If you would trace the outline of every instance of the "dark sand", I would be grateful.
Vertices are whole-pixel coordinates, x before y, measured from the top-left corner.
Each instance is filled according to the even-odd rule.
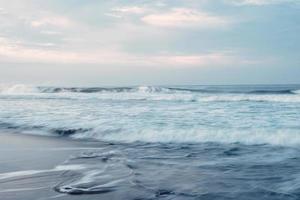
[[[55,192],[54,187],[65,177],[64,170],[52,170],[59,165],[64,165],[64,163],[72,155],[76,154],[85,149],[93,148],[97,148],[93,142],[79,141],[73,141],[62,138],[35,136],[18,134],[0,133],[0,200],[33,200],[56,199],[60,200],[64,199],[81,199],[79,200],[98,199],[96,195],[86,196],[78,196],[63,194]]]

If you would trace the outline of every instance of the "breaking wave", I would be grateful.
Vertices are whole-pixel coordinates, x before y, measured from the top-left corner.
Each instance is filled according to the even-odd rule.
[[[299,130],[294,129],[284,130],[277,130],[259,129],[237,130],[225,129],[207,130],[199,128],[192,128],[188,130],[165,128],[161,130],[149,129],[144,128],[138,129],[123,130],[122,128],[116,128],[106,129],[100,126],[85,128],[53,128],[38,126],[20,126],[2,123],[0,127],[2,129],[16,130],[19,133],[44,135],[47,136],[53,136],[70,137],[74,139],[89,139],[110,142],[133,143],[131,142],[170,143],[226,143],[224,144],[238,143],[250,145],[262,144],[266,144],[286,146],[291,146],[300,145],[300,134]]]
[[[39,93],[41,92],[38,87],[37,87],[30,85],[17,84],[15,85],[0,85],[0,94],[22,94],[35,93]]]
[[[45,87],[25,85],[16,85],[6,86],[0,85],[0,98],[19,98],[20,94],[22,98],[47,99],[75,100],[82,99],[110,100],[123,101],[129,100],[140,101],[167,101],[190,102],[232,102],[245,101],[268,102],[300,102],[300,90],[293,88],[280,88],[276,89],[272,88],[268,89],[252,88],[233,88],[210,86],[205,89],[204,86],[193,87],[189,86],[183,87],[167,87],[149,86],[127,87],[91,87],[87,88],[77,87]]]
[[[300,94],[300,89],[270,89],[266,90],[262,89],[252,88],[253,86],[249,88],[242,88],[238,90],[222,86],[199,86],[189,87],[191,86],[183,87],[179,87],[157,86],[147,86],[125,87],[53,87],[37,86],[29,85],[18,84],[14,85],[0,85],[0,94],[21,94],[44,93],[202,93],[213,94],[211,93],[222,94],[226,93],[233,94],[259,94],[263,95],[272,94]]]
[[[121,142],[138,142],[171,143],[214,143],[239,143],[251,145],[260,144],[267,144],[288,146],[293,145],[300,145],[300,135],[299,131],[279,131],[273,132],[266,130],[252,130],[244,131],[222,130],[209,131],[207,130],[195,129],[193,130],[164,130],[160,131],[152,130],[142,130],[134,132],[121,132],[106,134],[108,133],[101,134],[101,132],[90,133],[82,133],[73,135],[72,137],[81,139],[84,138],[91,138],[99,140]]]

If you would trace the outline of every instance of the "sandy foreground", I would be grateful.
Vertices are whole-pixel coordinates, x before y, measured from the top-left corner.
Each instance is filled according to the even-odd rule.
[[[93,148],[97,148],[93,142],[68,140],[63,138],[33,136],[29,135],[5,133],[0,133],[0,200],[24,200],[65,199],[81,199],[85,200],[98,198],[94,195],[88,196],[79,196],[63,194],[55,192],[53,188],[64,178],[66,178],[64,173],[70,168],[76,168],[76,166],[70,166],[65,163],[71,155],[75,155],[86,149]]]

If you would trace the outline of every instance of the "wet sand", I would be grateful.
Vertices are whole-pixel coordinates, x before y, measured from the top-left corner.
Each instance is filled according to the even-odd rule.
[[[69,140],[62,138],[35,136],[18,134],[4,133],[0,133],[0,200],[33,200],[56,199],[84,199],[84,200],[97,198],[94,196],[78,196],[63,194],[55,192],[54,187],[64,178],[68,175],[64,172],[68,171],[68,165],[64,164],[72,155],[76,154],[85,149],[92,148],[97,148],[91,142],[75,141]]]

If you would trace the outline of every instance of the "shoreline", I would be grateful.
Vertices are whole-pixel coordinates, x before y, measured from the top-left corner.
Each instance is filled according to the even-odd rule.
[[[82,141],[70,140],[61,138],[19,134],[15,133],[0,133],[0,192],[1,200],[12,200],[21,199],[25,200],[46,199],[73,199],[72,195],[62,194],[55,191],[54,188],[65,176],[61,176],[64,172],[68,171],[69,167],[74,168],[75,166],[64,164],[71,156],[79,153],[84,150],[91,149],[96,149],[95,143],[87,141]],[[88,199],[84,196],[79,196],[75,199]]]
[[[118,199],[215,199],[219,198],[226,199],[258,199],[262,197],[266,199],[299,199],[299,186],[294,184],[299,180],[299,149],[287,147],[258,145],[250,146],[239,144],[227,144],[222,145],[209,143],[196,144],[143,144],[139,143],[131,144],[114,144],[85,140],[72,140],[65,137],[51,137],[5,133],[0,133],[0,200],[69,200]]]

